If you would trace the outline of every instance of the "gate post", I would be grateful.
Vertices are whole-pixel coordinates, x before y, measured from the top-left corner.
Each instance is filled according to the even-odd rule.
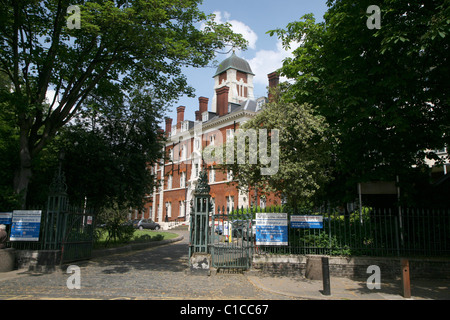
[[[191,213],[189,245],[189,263],[191,272],[205,272],[209,274],[210,270],[211,258],[208,247],[209,241],[209,214],[211,206],[209,193],[210,189],[208,183],[206,170],[199,173],[199,180],[194,192],[193,204],[191,202]]]

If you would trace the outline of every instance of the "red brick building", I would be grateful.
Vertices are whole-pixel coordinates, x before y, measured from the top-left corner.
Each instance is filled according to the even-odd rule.
[[[262,196],[253,190],[247,193],[240,192],[232,180],[232,172],[224,172],[216,168],[214,163],[207,163],[202,157],[202,152],[208,145],[221,145],[231,138],[242,123],[252,118],[264,105],[267,101],[267,97],[253,98],[253,79],[254,75],[247,61],[233,54],[219,65],[214,76],[214,96],[210,106],[208,98],[199,97],[199,109],[195,113],[195,121],[185,120],[185,106],[177,107],[177,119],[166,118],[165,134],[168,140],[165,146],[166,158],[151,168],[160,182],[159,188],[155,188],[154,193],[148,196],[143,217],[152,219],[161,223],[169,221],[189,221],[190,209],[190,204],[200,172],[203,167],[207,167],[211,196],[216,210],[223,207],[247,207],[255,204],[262,207],[274,204],[279,204],[280,200],[274,196]],[[279,83],[276,73],[268,74],[269,86],[275,86]]]

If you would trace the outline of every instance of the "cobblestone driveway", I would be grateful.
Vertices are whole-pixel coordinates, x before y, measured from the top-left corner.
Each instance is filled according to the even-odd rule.
[[[1,281],[0,299],[100,299],[104,300],[111,299],[170,299],[183,300],[187,299],[220,300],[239,300],[252,299],[256,300],[287,299],[287,297],[263,291],[252,285],[244,274],[218,274],[209,276],[199,275],[190,275],[186,272],[188,268],[188,235],[186,230],[176,231],[185,237],[182,241],[149,249],[94,259],[85,262],[73,263],[80,267],[81,275],[81,289],[68,289],[66,283],[69,276],[64,269],[50,274],[21,274]]]

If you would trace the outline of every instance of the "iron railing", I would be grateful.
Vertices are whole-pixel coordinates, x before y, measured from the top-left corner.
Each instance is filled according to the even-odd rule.
[[[359,256],[419,256],[423,257],[442,256],[450,256],[450,209],[432,209],[402,208],[383,209],[366,207],[347,214],[331,209],[322,208],[298,209],[295,214],[300,215],[323,215],[323,228],[315,229],[307,229],[293,228],[288,222],[288,246],[255,246],[255,252],[259,252],[279,254],[313,254]],[[293,214],[293,210],[285,207],[278,206],[257,210],[264,212],[283,212],[288,213],[288,220]],[[230,214],[244,213],[254,219],[257,211],[249,208],[233,209]]]

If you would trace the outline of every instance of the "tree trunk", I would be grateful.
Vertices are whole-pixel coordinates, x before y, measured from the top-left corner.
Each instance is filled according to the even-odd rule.
[[[32,174],[32,160],[31,153],[29,149],[28,130],[23,130],[22,128],[20,135],[20,151],[19,158],[20,160],[19,167],[15,174],[14,185],[14,190],[16,194],[20,195],[21,203],[21,209],[25,209],[29,182],[30,182]]]

